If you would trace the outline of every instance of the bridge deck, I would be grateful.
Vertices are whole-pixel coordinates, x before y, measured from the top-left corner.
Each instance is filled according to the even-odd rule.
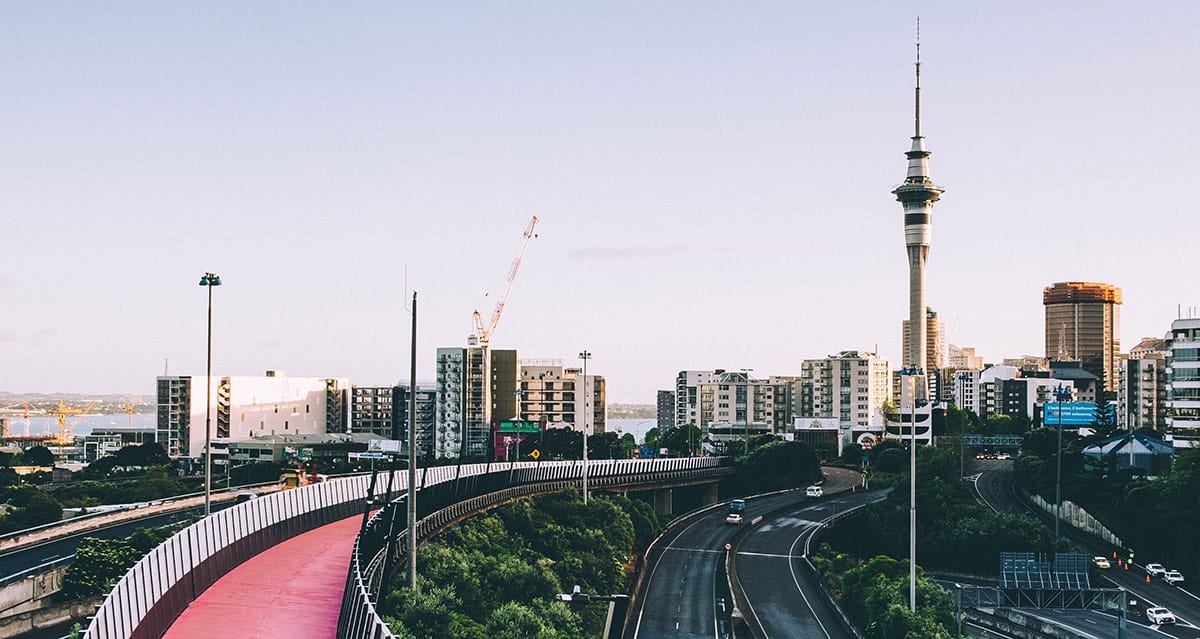
[[[197,637],[243,637],[301,639],[334,638],[354,541],[361,522],[361,515],[337,521],[290,539],[250,559],[222,578],[209,588],[184,611],[164,636],[168,639],[189,639]]]

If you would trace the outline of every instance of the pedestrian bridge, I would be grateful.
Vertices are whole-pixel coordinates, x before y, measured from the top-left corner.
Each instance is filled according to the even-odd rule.
[[[116,584],[97,611],[83,636],[94,639],[161,637],[185,608],[220,578],[250,558],[286,540],[329,523],[359,514],[365,518],[355,543],[338,622],[338,637],[387,637],[391,634],[375,613],[374,603],[387,569],[404,563],[404,533],[387,535],[393,521],[403,522],[407,470],[375,477],[375,506],[368,504],[373,478],[368,475],[348,477],[267,495],[214,514],[186,528],[147,554]],[[583,463],[575,461],[561,462],[525,462],[436,467],[417,470],[417,542],[421,543],[457,521],[520,497],[549,493],[582,485]],[[697,458],[592,461],[587,465],[589,489],[629,492],[654,491],[656,505],[670,504],[670,490],[685,486],[709,486],[707,499],[716,500],[715,483],[733,472],[729,457]],[[365,510],[381,506],[367,522]]]

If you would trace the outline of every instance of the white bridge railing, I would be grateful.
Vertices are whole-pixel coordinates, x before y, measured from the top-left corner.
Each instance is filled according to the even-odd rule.
[[[120,639],[162,636],[182,611],[212,584],[249,558],[289,538],[343,518],[362,513],[371,478],[365,475],[338,479],[271,494],[217,512],[184,529],[144,556],[113,588],[95,614],[83,637],[90,639]],[[483,489],[496,489],[533,483],[582,479],[581,461],[500,463],[434,467],[417,471],[418,491],[445,492],[452,489],[456,499],[478,496]],[[729,463],[722,458],[681,458],[669,459],[591,461],[588,466],[589,486],[594,478],[598,486],[620,475],[655,475],[687,470],[713,469]],[[391,479],[381,474],[377,484],[377,494],[390,484],[397,498],[407,489],[407,471],[397,471]],[[418,499],[423,518],[434,513]],[[363,602],[371,609],[374,602]]]

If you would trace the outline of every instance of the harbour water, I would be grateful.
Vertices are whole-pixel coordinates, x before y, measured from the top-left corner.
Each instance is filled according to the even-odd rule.
[[[157,422],[155,413],[135,413],[131,415],[122,413],[105,415],[68,415],[65,419],[73,434],[79,436],[90,434],[94,428],[122,427],[155,427]],[[57,434],[59,429],[58,417],[51,415],[31,416],[27,419],[19,416],[7,417],[10,433],[14,435],[44,435]]]
[[[67,416],[66,420],[73,433],[78,436],[86,435],[96,428],[119,427],[154,427],[156,423],[156,415],[152,413],[135,413],[131,415],[123,414]],[[57,416],[32,416],[27,419],[17,416],[7,417],[11,434],[16,435],[40,435],[57,434],[59,426]],[[657,419],[609,419],[607,423],[608,432],[632,433],[638,444],[643,443],[647,430],[657,427]]]

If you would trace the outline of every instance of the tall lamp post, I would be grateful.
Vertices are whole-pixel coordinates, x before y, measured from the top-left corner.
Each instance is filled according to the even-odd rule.
[[[751,418],[753,402],[751,398],[751,392],[750,373],[755,369],[751,368],[744,368],[739,369],[745,376],[746,387],[745,392],[746,401],[744,431],[744,446],[743,455],[749,455],[749,430]]]
[[[910,433],[910,586],[910,609],[916,612],[916,445],[916,378],[923,373],[919,368],[909,366],[901,369],[899,374],[908,378],[909,383],[910,415],[909,429]]]
[[[208,287],[207,330],[206,400],[205,450],[205,490],[204,511],[205,517],[210,516],[212,456],[211,447],[211,399],[212,307],[212,287],[221,285],[220,277],[216,274],[207,271],[200,279],[199,285]]]
[[[579,357],[583,362],[583,395],[584,399],[583,404],[584,411],[583,418],[583,457],[582,476],[583,496],[584,504],[587,505],[588,501],[588,432],[590,419],[589,405],[590,393],[588,385],[587,370],[587,361],[593,357],[591,353],[585,350],[580,353]]]
[[[1071,389],[1059,383],[1053,390],[1058,407],[1058,419],[1056,457],[1056,491],[1055,514],[1055,546],[1056,552],[1060,539],[1061,503],[1061,468],[1062,446],[1062,400],[1071,398]]]

